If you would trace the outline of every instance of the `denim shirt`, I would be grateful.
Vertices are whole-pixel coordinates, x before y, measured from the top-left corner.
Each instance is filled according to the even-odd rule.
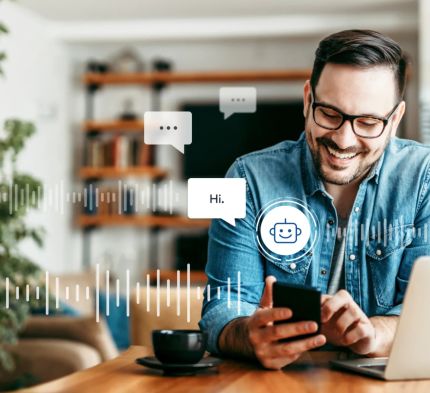
[[[338,218],[332,197],[328,194],[316,171],[304,132],[298,141],[285,141],[267,149],[251,153],[237,159],[228,171],[226,177],[245,177],[247,184],[246,218],[236,221],[236,227],[218,219],[212,221],[209,233],[208,260],[206,271],[209,280],[205,291],[200,328],[208,333],[208,351],[218,353],[218,337],[225,325],[235,318],[251,315],[257,309],[264,287],[265,276],[274,275],[279,282],[308,285],[318,288],[323,293],[327,293],[330,275],[330,268],[336,237]],[[408,140],[392,138],[383,154],[360,185],[350,215],[347,228],[344,262],[344,275],[345,288],[367,316],[384,315],[399,315],[413,262],[417,257],[430,254],[429,230],[430,208],[429,184],[430,180],[430,147]],[[276,198],[297,198],[316,213],[321,235],[312,251],[293,263],[272,261],[263,257],[259,252],[255,239],[255,221],[261,208]]]

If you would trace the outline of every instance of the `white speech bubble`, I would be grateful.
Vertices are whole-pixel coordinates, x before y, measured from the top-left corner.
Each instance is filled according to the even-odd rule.
[[[145,144],[154,145],[171,145],[183,154],[184,152],[184,145],[188,145],[192,143],[192,116],[191,112],[169,111],[151,111],[144,114],[144,140]]]
[[[245,218],[246,214],[246,180],[242,178],[192,178],[188,180],[188,218],[220,218],[227,222],[232,226],[236,226],[235,219]]]
[[[257,95],[255,87],[222,87],[219,91],[219,102],[220,112],[224,113],[224,119],[226,119],[230,116],[235,113],[254,113],[256,110],[256,97]]]

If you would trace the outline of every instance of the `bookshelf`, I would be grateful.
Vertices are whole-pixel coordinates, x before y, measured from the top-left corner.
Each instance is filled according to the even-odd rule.
[[[81,133],[86,145],[86,161],[79,167],[78,176],[86,187],[114,179],[121,181],[131,177],[141,177],[156,183],[168,177],[168,170],[154,165],[154,149],[143,144],[144,124],[141,119],[124,120],[120,119],[94,119],[94,96],[100,89],[118,85],[135,85],[149,88],[152,95],[152,107],[146,110],[159,111],[161,91],[167,86],[173,84],[214,84],[247,83],[296,82],[308,79],[311,73],[311,69],[296,69],[280,70],[249,70],[189,72],[173,72],[169,71],[134,73],[85,73],[81,78],[86,90],[86,118],[81,127]],[[119,214],[106,213],[105,209],[101,211],[92,210],[90,214],[80,211],[76,219],[77,226],[82,229],[84,234],[83,253],[84,264],[89,264],[91,243],[89,233],[98,227],[125,227],[148,228],[154,236],[160,229],[175,228],[189,228],[208,229],[211,220],[193,220],[180,216],[151,214],[145,215],[125,213]],[[151,268],[157,268],[156,241],[151,242]]]
[[[133,132],[142,133],[144,130],[144,124],[142,120],[110,120],[100,121],[88,120],[83,123],[82,127],[82,131],[85,132]]]
[[[159,167],[153,166],[142,166],[138,167],[126,167],[122,168],[118,167],[84,167],[80,168],[79,173],[79,177],[82,179],[110,179],[130,177],[137,176],[144,176],[148,178],[157,180],[166,177],[168,173],[167,171]]]
[[[197,220],[192,220],[185,217],[177,216],[159,216],[155,215],[149,216],[100,215],[90,216],[92,215],[81,215],[78,219],[78,226],[83,227],[110,226],[133,226],[147,228],[200,228],[204,229],[208,228],[210,224],[210,220],[205,220],[201,219]]]
[[[311,73],[311,69],[298,69],[294,70],[237,71],[215,72],[217,71],[203,72],[162,72],[140,73],[121,74],[109,73],[100,74],[96,73],[88,73],[84,75],[83,80],[84,84],[89,85],[127,84],[140,84],[144,85],[180,83],[228,83],[253,82],[302,81],[310,77]]]

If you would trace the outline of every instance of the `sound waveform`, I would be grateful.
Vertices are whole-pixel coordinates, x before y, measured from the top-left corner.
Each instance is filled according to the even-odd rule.
[[[110,271],[106,270],[102,275],[100,272],[100,265],[97,263],[96,267],[94,288],[95,290],[95,314],[96,322],[100,322],[100,301],[101,279],[105,281],[104,291],[106,292],[105,316],[110,316],[110,306],[111,280]],[[29,303],[31,294],[34,294],[36,300],[40,300],[40,287],[36,286],[32,289],[28,283],[25,287],[25,299],[21,293],[19,285],[12,289],[9,277],[5,277],[5,305],[6,309],[10,309],[10,295],[14,295],[16,300],[24,300]],[[50,308],[50,296],[54,296],[55,309],[60,309],[60,278],[55,276],[54,288],[50,288],[50,273],[46,270],[44,287],[45,291],[44,308],[45,315],[49,315],[52,310]],[[166,306],[171,307],[171,292],[176,290],[176,312],[177,316],[181,316],[181,283],[180,270],[176,270],[176,289],[170,279],[166,279]],[[135,300],[136,304],[140,304],[141,288],[141,284],[138,280],[133,286],[135,289],[135,297],[132,301],[131,296],[130,270],[126,268],[125,292],[126,316],[130,317],[130,302]],[[232,284],[230,276],[227,280],[227,307],[232,308],[231,293],[231,285],[237,286],[237,314],[240,315],[241,283],[241,274],[238,270],[235,284]],[[83,288],[78,284],[74,284],[74,302],[89,301],[91,288],[88,285]],[[186,316],[187,322],[190,322],[191,295],[190,264],[187,264],[186,277]],[[156,275],[155,310],[157,318],[160,316],[161,296],[160,270],[157,268]],[[214,289],[208,284],[203,288],[200,286],[196,286],[196,300],[203,300],[205,294],[209,303],[211,300],[211,291]],[[150,274],[146,274],[146,311],[151,312],[151,283]],[[120,304],[120,279],[116,279],[114,292],[117,308]],[[64,286],[65,300],[72,299],[70,286]],[[216,299],[220,300],[223,289],[219,285],[216,289]],[[81,289],[85,290],[85,297],[81,296]]]

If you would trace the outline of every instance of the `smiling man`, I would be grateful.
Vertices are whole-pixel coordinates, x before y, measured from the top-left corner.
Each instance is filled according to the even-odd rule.
[[[311,78],[304,86],[305,131],[297,142],[286,141],[267,149],[249,154],[236,160],[226,177],[241,177],[247,179],[247,216],[233,227],[221,220],[213,220],[210,233],[207,273],[212,292],[219,286],[228,296],[206,295],[200,325],[208,334],[210,351],[226,355],[256,358],[267,368],[278,369],[296,360],[306,351],[328,344],[345,347],[358,354],[370,356],[386,356],[391,347],[412,265],[418,256],[430,254],[427,230],[430,213],[429,185],[430,181],[430,148],[415,142],[394,137],[405,110],[404,94],[406,78],[406,60],[399,44],[375,31],[349,30],[330,35],[321,41],[317,50]],[[320,236],[312,251],[292,263],[267,259],[259,253],[255,243],[255,221],[261,209],[278,198],[296,198],[312,210],[318,218]],[[292,310],[272,307],[272,285],[275,280],[282,282],[315,286],[324,293],[321,308],[322,322],[321,333],[305,339],[294,337],[316,332],[318,326],[312,321],[288,322]],[[241,278],[240,295],[237,283],[227,290],[227,284],[238,272]],[[239,307],[230,307],[232,303],[239,302]],[[289,338],[288,342],[279,340]]]

